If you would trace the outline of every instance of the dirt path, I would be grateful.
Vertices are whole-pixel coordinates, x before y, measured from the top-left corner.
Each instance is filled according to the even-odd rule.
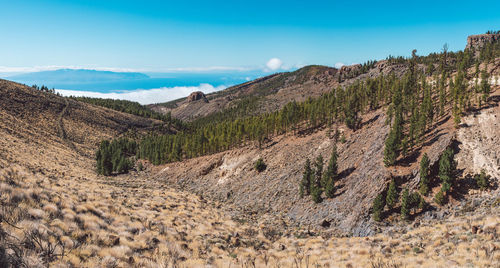
[[[82,155],[82,154],[76,147],[72,141],[67,138],[67,134],[65,129],[64,127],[63,118],[66,113],[69,106],[69,102],[67,98],[64,98],[65,104],[65,106],[60,113],[58,117],[58,125],[59,135],[67,144],[71,149]]]

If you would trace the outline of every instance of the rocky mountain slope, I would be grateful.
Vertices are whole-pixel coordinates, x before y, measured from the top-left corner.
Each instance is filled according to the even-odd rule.
[[[386,123],[386,108],[379,109],[363,116],[361,129],[353,131],[340,124],[332,126],[332,129],[321,129],[305,135],[282,135],[274,138],[260,149],[255,144],[216,154],[164,165],[153,168],[156,178],[176,188],[196,193],[204,197],[224,203],[228,212],[236,218],[255,220],[261,217],[275,219],[285,218],[290,220],[289,226],[283,224],[282,229],[295,225],[306,226],[312,229],[322,229],[336,234],[362,236],[374,234],[380,227],[370,218],[370,211],[374,198],[386,189],[391,179],[395,178],[401,188],[417,189],[420,181],[419,164],[424,152],[429,156],[431,169],[437,174],[439,158],[448,146],[455,147],[459,144],[457,160],[461,169],[465,169],[472,176],[484,169],[495,178],[499,178],[497,174],[500,158],[495,144],[500,129],[497,122],[500,93],[497,79],[500,75],[500,58],[488,65],[487,69],[491,76],[490,83],[493,91],[488,102],[492,108],[476,111],[481,115],[465,117],[462,121],[462,126],[457,130],[449,113],[445,113],[434,120],[432,128],[424,135],[422,145],[409,151],[408,156],[401,159],[396,167],[386,168],[383,163],[384,153],[384,145],[389,129]],[[319,155],[328,160],[335,142],[340,156],[338,161],[340,176],[339,188],[334,198],[325,200],[319,204],[313,203],[310,198],[300,198],[298,185],[302,178],[303,168],[306,158],[313,160]],[[379,61],[371,71],[358,77],[362,79],[395,67]],[[436,175],[433,179],[432,194],[425,200],[432,204],[432,198],[439,189],[439,180]],[[265,172],[257,172],[253,165],[261,157],[267,165]],[[336,142],[331,136],[332,131],[338,130],[344,137],[346,142]],[[428,211],[441,210],[434,203]],[[276,94],[267,97],[276,99]],[[463,187],[473,187],[467,184]]]
[[[258,97],[257,102],[257,107],[254,112],[256,114],[266,112],[275,111],[281,108],[286,104],[292,101],[303,101],[310,97],[317,97],[340,85],[347,85],[359,79],[364,79],[368,77],[375,77],[382,73],[387,74],[391,72],[400,73],[406,69],[403,65],[395,64],[390,64],[385,60],[376,63],[372,66],[363,66],[359,64],[350,66],[344,66],[339,69],[325,66],[307,66],[295,71],[291,72],[278,73],[251,81],[243,84],[234,86],[219,92],[207,94],[205,98],[199,100],[195,98],[186,98],[163,104],[150,105],[149,107],[156,111],[164,113],[171,112],[174,117],[184,120],[190,120],[215,113],[234,106],[240,101],[250,97]]]

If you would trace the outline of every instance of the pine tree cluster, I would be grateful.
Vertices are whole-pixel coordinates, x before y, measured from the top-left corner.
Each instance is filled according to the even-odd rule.
[[[302,179],[299,185],[299,193],[301,198],[308,195],[311,195],[312,199],[315,203],[321,203],[323,200],[322,194],[325,193],[326,198],[333,198],[335,195],[335,184],[338,179],[338,169],[337,160],[338,158],[336,146],[334,146],[332,153],[325,172],[323,172],[323,158],[320,154],[314,163],[314,168],[311,168],[311,163],[309,159],[306,159]]]
[[[120,138],[112,141],[104,140],[102,141],[96,154],[97,170],[98,174],[100,174],[108,176],[114,173],[118,174],[123,173],[127,173],[132,166],[132,163],[129,159],[130,156],[136,154],[137,146],[136,142],[132,140],[124,138]]]

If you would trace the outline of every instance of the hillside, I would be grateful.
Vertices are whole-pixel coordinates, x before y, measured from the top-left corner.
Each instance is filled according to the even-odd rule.
[[[318,96],[326,92],[331,88],[338,84],[337,81],[340,73],[337,69],[324,66],[309,66],[290,73],[279,73],[264,77],[239,85],[231,87],[219,92],[211,93],[206,96],[207,101],[203,101],[186,99],[182,99],[163,104],[149,105],[152,109],[164,113],[171,112],[174,117],[184,120],[190,120],[217,112],[231,107],[239,101],[249,97],[258,97],[259,107],[255,112],[273,111],[281,107],[292,100],[303,101],[309,96]]]
[[[500,56],[486,55],[482,53],[445,53],[409,58],[390,58],[379,62],[336,69],[322,66],[309,66],[294,72],[278,74],[205,96],[199,94],[168,104],[173,117],[196,120],[185,130],[166,131],[161,135],[155,130],[166,127],[164,122],[128,114],[42,91],[5,80],[0,81],[0,266],[23,267],[59,266],[66,267],[355,267],[497,267],[500,262],[500,205],[498,136],[500,128]],[[301,197],[299,187],[304,179],[306,158],[315,162],[321,155],[326,172],[334,146],[338,155],[334,195],[315,202],[312,194]],[[136,142],[137,154],[127,156],[134,163],[129,173],[97,175],[96,155],[102,155],[102,141],[123,138]],[[417,193],[422,180],[420,164],[424,154],[429,158],[429,193],[422,196],[424,207],[409,207],[408,218],[402,218],[403,197],[397,200],[392,208],[383,209],[381,221],[374,218],[374,201],[380,196],[387,198],[392,179],[403,196],[404,189]],[[453,186],[445,192],[446,202],[438,204],[434,197],[443,190],[441,166],[448,147],[457,163]],[[389,165],[386,161],[389,137],[396,137],[398,153]],[[249,114],[227,113],[227,108],[246,100]],[[483,170],[491,176],[489,186],[480,189],[475,178]],[[258,173],[254,164],[261,157],[266,167]],[[409,141],[404,152],[401,140]],[[123,153],[118,145],[114,152]]]

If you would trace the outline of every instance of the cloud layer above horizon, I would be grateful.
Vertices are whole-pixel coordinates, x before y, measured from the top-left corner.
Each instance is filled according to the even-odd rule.
[[[228,87],[226,86],[219,86],[215,87],[209,84],[201,84],[198,86],[188,86],[166,87],[151,89],[141,89],[130,91],[113,92],[107,93],[74,90],[56,89],[57,92],[64,96],[80,96],[109,99],[116,99],[134,101],[138,102],[142,105],[166,102],[185,97],[193,92],[200,91],[206,94],[222,90]]]

